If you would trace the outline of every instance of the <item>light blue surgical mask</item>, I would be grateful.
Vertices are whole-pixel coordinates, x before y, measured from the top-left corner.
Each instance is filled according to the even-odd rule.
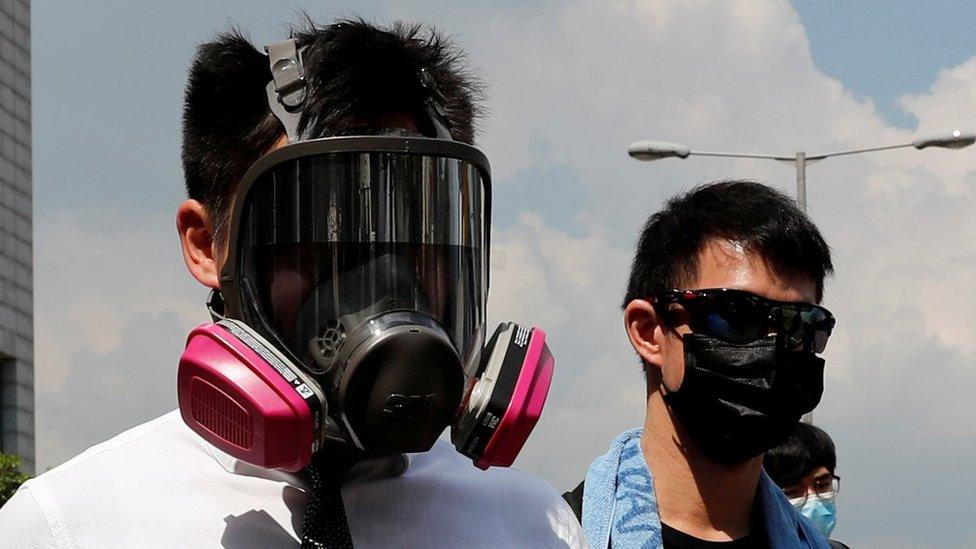
[[[809,519],[828,539],[836,524],[836,510],[835,499],[832,497],[826,498],[816,495],[810,494],[798,509],[800,514]]]

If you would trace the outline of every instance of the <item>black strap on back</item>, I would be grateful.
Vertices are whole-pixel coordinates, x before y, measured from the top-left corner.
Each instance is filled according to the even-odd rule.
[[[323,457],[324,451],[313,457],[313,461],[305,470],[309,483],[308,497],[302,522],[302,549],[353,549],[353,542],[341,494],[341,480],[355,462],[351,459],[345,459],[337,463],[334,455],[329,461]]]
[[[581,522],[582,518],[583,496],[585,479],[573,490],[565,493],[562,495],[563,499],[567,502],[573,511],[577,519]]]

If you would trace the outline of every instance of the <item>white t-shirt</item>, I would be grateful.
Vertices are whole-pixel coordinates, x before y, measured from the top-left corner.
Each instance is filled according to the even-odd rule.
[[[178,412],[172,412],[93,447],[69,461],[25,483],[0,511],[0,548],[59,547],[297,547],[306,499],[304,480],[297,475],[254,467],[226,455],[200,438],[184,424]],[[551,487],[542,480],[514,469],[479,470],[445,442],[439,441],[429,452],[376,460],[357,463],[341,491],[355,547],[582,547],[586,540],[572,511]]]

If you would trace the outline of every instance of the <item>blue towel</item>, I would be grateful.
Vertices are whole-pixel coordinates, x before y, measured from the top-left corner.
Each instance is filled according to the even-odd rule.
[[[588,470],[584,486],[582,517],[582,524],[585,535],[594,549],[604,549],[612,547],[658,549],[662,547],[661,522],[652,479],[640,446],[642,428],[625,431],[613,441],[608,452],[595,460]],[[804,518],[792,507],[780,488],[763,472],[759,482],[758,502],[761,506],[766,534],[771,549],[792,549],[799,548],[830,549],[827,540]]]

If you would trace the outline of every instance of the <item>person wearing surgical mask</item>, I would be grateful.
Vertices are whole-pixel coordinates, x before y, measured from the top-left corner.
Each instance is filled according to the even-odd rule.
[[[783,443],[766,453],[763,464],[767,473],[782,489],[792,505],[828,538],[836,526],[836,501],[840,488],[840,477],[836,473],[836,452],[834,443],[826,432],[811,424],[801,423]],[[835,540],[830,540],[831,548],[844,549],[849,546]]]

